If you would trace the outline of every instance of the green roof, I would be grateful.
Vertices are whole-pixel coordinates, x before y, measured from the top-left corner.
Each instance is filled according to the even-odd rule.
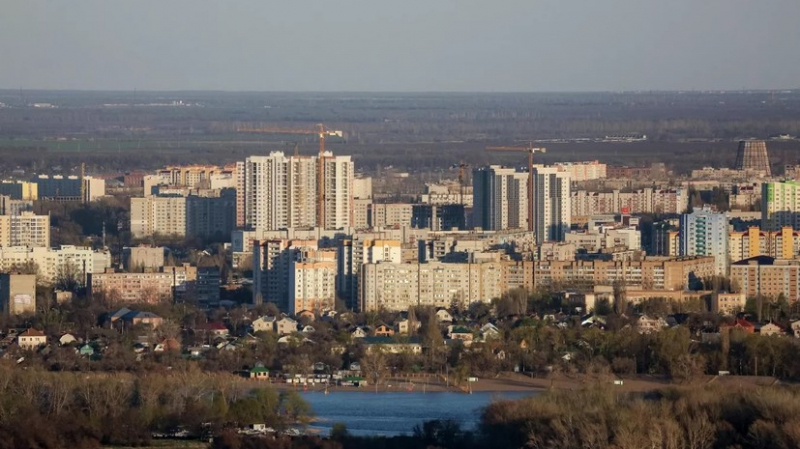
[[[269,369],[265,367],[255,367],[250,370],[251,373],[269,372]]]

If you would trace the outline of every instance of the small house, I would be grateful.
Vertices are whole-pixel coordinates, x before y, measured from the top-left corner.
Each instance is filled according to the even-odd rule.
[[[285,335],[293,333],[297,331],[298,326],[298,322],[288,317],[283,317],[275,322],[275,330],[278,335]]]
[[[374,336],[388,337],[392,336],[396,333],[395,332],[393,328],[388,326],[385,324],[381,324],[377,326],[376,325],[374,332],[373,331]]]
[[[29,350],[38,348],[47,344],[47,337],[43,332],[33,328],[29,328],[24,332],[18,335],[17,340],[17,345],[22,349]]]
[[[444,308],[440,308],[436,313],[436,317],[439,322],[448,323],[449,323],[453,322],[453,318],[451,314],[445,309]]]
[[[270,372],[268,368],[261,366],[257,366],[249,369],[249,378],[253,380],[264,380],[268,381]]]
[[[785,333],[783,328],[773,323],[768,323],[760,327],[759,332],[760,335],[763,336],[784,335]]]
[[[73,335],[69,333],[64,333],[59,339],[59,345],[62,346],[66,346],[71,344],[77,342],[77,340],[74,335]]]
[[[274,332],[275,328],[276,317],[268,316],[264,316],[256,319],[257,320],[252,321],[251,325],[253,332]]]

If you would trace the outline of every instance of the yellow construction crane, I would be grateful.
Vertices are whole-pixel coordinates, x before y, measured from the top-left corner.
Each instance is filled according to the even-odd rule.
[[[344,133],[340,130],[327,130],[323,124],[317,124],[317,129],[287,128],[248,123],[237,123],[235,127],[236,132],[243,133],[272,134],[318,135],[319,139],[319,150],[317,180],[317,222],[318,226],[324,227],[325,203],[324,192],[324,162],[325,144],[326,136],[332,136],[343,137]],[[295,156],[299,153],[295,147]]]
[[[503,151],[526,152],[528,153],[528,199],[529,203],[528,210],[528,230],[532,232],[534,230],[533,213],[533,209],[530,204],[533,198],[533,157],[534,153],[545,153],[547,148],[541,147],[535,147],[531,141],[527,146],[523,147],[509,146],[492,146],[486,147],[486,150],[493,151]]]

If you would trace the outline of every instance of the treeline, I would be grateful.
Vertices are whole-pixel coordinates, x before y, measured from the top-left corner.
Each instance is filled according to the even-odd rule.
[[[800,447],[800,390],[787,387],[763,387],[756,390],[733,391],[720,387],[672,389],[659,392],[647,397],[619,394],[610,389],[590,389],[578,391],[552,391],[538,397],[516,401],[502,401],[491,404],[483,413],[481,424],[482,436],[495,447],[526,447],[534,449],[608,448],[621,449],[694,449],[717,448],[758,449],[787,449]]]
[[[294,391],[279,392],[268,386],[255,389],[232,376],[204,374],[196,370],[172,371],[166,373],[133,375],[128,374],[94,375],[47,372],[33,369],[22,370],[0,365],[0,449],[31,448],[94,448],[103,445],[138,446],[148,444],[153,433],[170,434],[180,430],[198,438],[221,434],[224,429],[253,424],[265,424],[279,431],[297,423],[307,422],[311,414],[310,406]]]

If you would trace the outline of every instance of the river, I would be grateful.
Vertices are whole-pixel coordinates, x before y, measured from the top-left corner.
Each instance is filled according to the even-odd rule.
[[[361,436],[393,436],[412,433],[414,426],[430,420],[438,419],[442,420],[449,419],[459,422],[464,430],[474,430],[479,422],[481,409],[497,399],[518,399],[535,395],[535,392],[477,392],[470,394],[447,392],[425,393],[416,392],[412,393],[396,392],[377,393],[365,392],[332,392],[327,395],[321,392],[305,392],[301,394],[312,407],[317,419],[309,428],[313,431],[317,431],[322,435],[328,435],[333,424],[343,422],[351,434]]]

